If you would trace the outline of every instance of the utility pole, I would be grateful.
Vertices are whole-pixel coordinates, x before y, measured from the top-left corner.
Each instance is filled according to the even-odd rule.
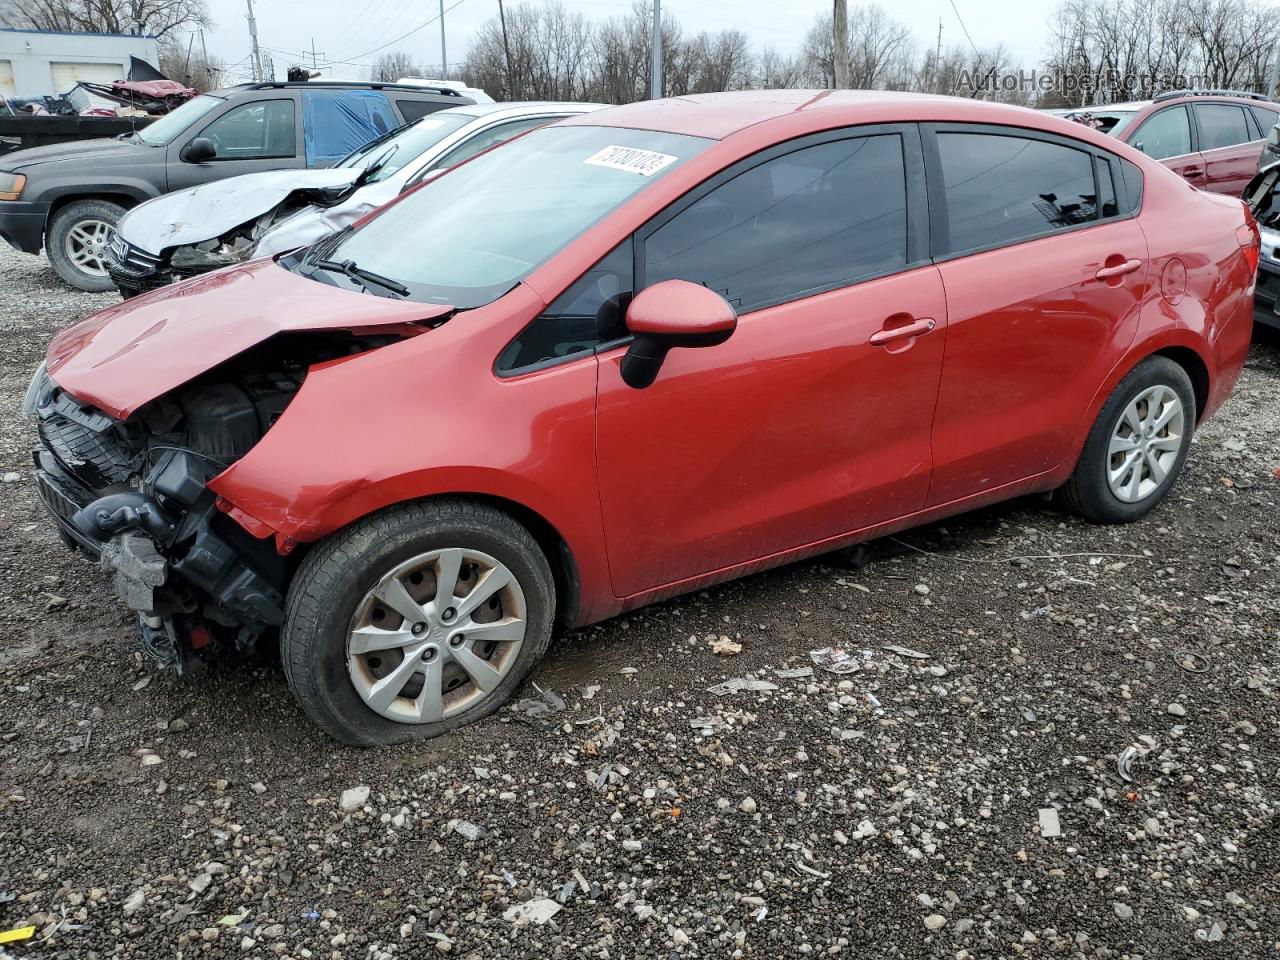
[[[442,56],[442,79],[449,80],[449,72],[447,55],[445,25],[444,14],[444,0],[439,0],[439,13],[441,40]]]
[[[833,27],[833,84],[835,89],[846,89],[849,84],[848,70],[849,66],[848,51],[847,0],[834,0]]]
[[[661,0],[654,0],[653,24],[652,33],[652,49],[650,99],[660,99],[663,95],[663,62],[661,16]]]
[[[506,95],[508,99],[514,96],[514,79],[512,72],[509,43],[503,5],[503,0],[498,0],[503,42],[506,71],[507,86]]]
[[[313,63],[313,70],[318,69],[318,54],[315,48],[314,42],[314,38],[311,38],[311,44],[310,53],[304,50],[302,53],[303,57],[310,56]],[[319,51],[319,55],[325,53],[324,51]]]
[[[256,28],[256,21],[254,16],[252,0],[246,0],[247,8],[247,18],[251,42],[251,66],[254,82],[260,82],[263,78],[263,70]]]
[[[942,39],[943,23],[940,17],[938,32],[933,72],[933,78],[935,81],[940,78],[941,73],[940,68],[941,45]],[[941,92],[936,89],[936,81],[934,85],[935,89],[931,92]]]

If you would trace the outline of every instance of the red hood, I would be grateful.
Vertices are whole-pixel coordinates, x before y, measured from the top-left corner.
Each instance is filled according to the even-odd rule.
[[[48,371],[58,385],[83,402],[123,420],[142,405],[280,332],[391,327],[442,317],[452,307],[396,300],[344,290],[294,274],[267,259],[207,274],[105,309],[60,333],[52,342],[47,353]]]

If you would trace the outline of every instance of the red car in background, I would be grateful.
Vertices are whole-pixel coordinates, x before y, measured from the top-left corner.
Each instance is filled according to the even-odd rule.
[[[1097,522],[1132,522],[1160,503],[1181,471],[1193,432],[1231,393],[1248,350],[1259,233],[1241,201],[1195,190],[1151,158],[1102,133],[1038,112],[959,99],[880,93],[772,91],[697,96],[618,107],[541,128],[481,155],[311,248],[205,275],[104,310],[55,338],[26,398],[39,430],[35,478],[48,509],[69,542],[103,558],[153,654],[181,667],[219,645],[243,645],[278,627],[287,679],[309,717],[340,741],[369,745],[437,734],[490,713],[509,697],[546,648],[552,634],[687,591],[1026,493],[1057,490],[1068,507]]]
[[[1169,91],[1147,101],[1092,106],[1054,112],[1069,119],[1087,123],[1158,160],[1198,188],[1239,197],[1257,170],[1264,141],[1280,118],[1280,105],[1258,93],[1212,91]]]

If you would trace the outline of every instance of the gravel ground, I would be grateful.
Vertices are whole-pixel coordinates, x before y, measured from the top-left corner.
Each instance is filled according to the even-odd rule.
[[[1277,638],[1280,352],[1274,340],[1257,343],[1234,399],[1200,434],[1174,496],[1145,521],[1122,529],[1088,526],[1036,500],[1013,502],[848,553],[753,577],[560,638],[533,680],[568,704],[561,713],[527,703],[441,741],[376,751],[346,750],[315,734],[291,699],[277,661],[223,661],[194,681],[150,671],[102,574],[60,546],[27,481],[30,429],[17,412],[28,378],[53,332],[113,298],[67,292],[41,259],[0,251],[0,556],[0,931],[34,923],[35,937],[0,950],[31,957],[566,957],[1079,957],[1084,958],[1275,957],[1280,948],[1277,776],[1280,688]],[[813,647],[852,649],[857,672],[803,674]],[[733,677],[767,683],[717,695],[707,689]],[[1120,778],[1116,758],[1131,746],[1131,782]]]

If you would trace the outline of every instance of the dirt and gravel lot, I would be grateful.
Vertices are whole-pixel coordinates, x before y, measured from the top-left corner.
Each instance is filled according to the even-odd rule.
[[[606,957],[1275,957],[1280,950],[1280,710],[1278,639],[1280,352],[1274,340],[1257,344],[1232,403],[1200,433],[1175,495],[1146,521],[1123,529],[1088,526],[1038,501],[1019,501],[872,545],[864,554],[807,562],[664,604],[558,640],[533,680],[568,704],[562,713],[513,708],[445,740],[377,751],[344,749],[315,734],[291,699],[277,662],[225,661],[194,681],[152,671],[135,650],[129,619],[96,568],[66,551],[43,516],[28,479],[30,428],[19,416],[21,394],[51,335],[112,298],[65,291],[42,259],[0,251],[0,932],[34,923],[35,937],[0,949],[28,957]],[[811,649],[834,644],[855,651],[857,673],[801,675]],[[715,694],[708,687],[745,676],[777,687]],[[1130,746],[1131,782],[1120,778],[1116,758]],[[742,644],[734,656],[712,652],[720,636]]]

